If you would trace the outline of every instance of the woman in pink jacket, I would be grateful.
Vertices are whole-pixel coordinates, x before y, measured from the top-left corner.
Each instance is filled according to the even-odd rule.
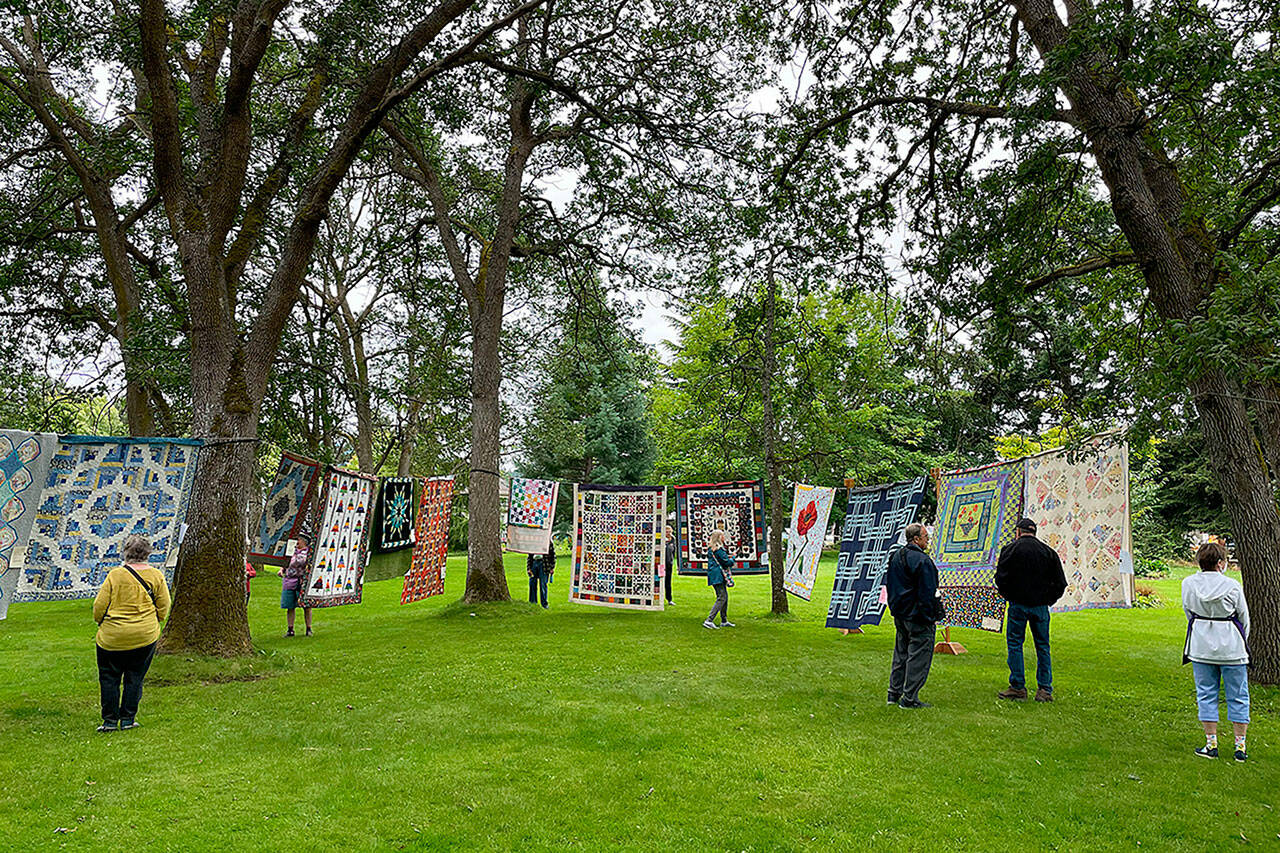
[[[307,576],[310,539],[310,535],[304,532],[298,534],[296,547],[288,565],[280,573],[282,580],[281,608],[287,610],[287,628],[286,637],[294,637],[295,609],[298,607],[301,587]],[[307,636],[312,636],[312,622],[311,613],[312,607],[304,607],[305,632]]]

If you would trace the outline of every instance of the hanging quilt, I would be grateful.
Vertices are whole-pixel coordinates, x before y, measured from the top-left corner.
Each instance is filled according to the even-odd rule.
[[[676,486],[677,543],[679,559],[679,574],[705,576],[710,534],[717,529],[726,532],[726,550],[735,560],[734,574],[763,574],[769,571],[766,560],[763,482],[758,480]]]
[[[152,543],[151,565],[163,571],[172,584],[171,556],[176,556],[195,479],[200,441],[187,439],[63,436],[51,461],[32,527],[25,562],[19,576],[15,602],[93,598],[108,571],[122,564],[121,548],[126,537],[134,533],[146,536]]]
[[[811,599],[829,518],[834,499],[835,489],[796,483],[794,488],[793,509],[789,530],[783,580],[784,589],[789,593],[807,601]]]
[[[832,594],[825,626],[850,629],[880,624],[887,603],[883,595],[885,573],[889,557],[903,538],[906,526],[916,520],[923,500],[926,478],[921,477],[914,480],[849,491],[845,517],[841,529],[841,541]]]
[[[52,457],[57,451],[58,439],[55,434],[0,430],[0,619],[4,619],[17,588],[21,564],[25,553]]]
[[[665,487],[589,485],[574,485],[574,533],[572,571],[569,600],[573,602],[630,609],[663,610],[664,594]]]
[[[309,572],[301,591],[300,604],[305,607],[320,607],[359,603],[362,595],[363,573],[368,554],[373,499],[377,481],[375,477],[330,466],[325,473],[317,514],[316,543],[309,556]]]
[[[405,576],[401,602],[405,604],[444,593],[452,500],[455,482],[452,476],[429,478],[423,482],[422,495],[416,518],[414,548],[409,569]]]
[[[1025,464],[1021,461],[945,473],[940,481],[938,523],[931,546],[932,555],[939,570],[939,585],[947,615],[939,624],[943,626],[972,627],[998,632],[1003,629],[1004,601],[995,589],[995,567],[1001,547],[1014,540],[1016,521],[1022,516]]]
[[[380,480],[374,519],[376,533],[377,549],[384,552],[396,551],[412,546],[414,533],[415,481],[412,477],[387,477]]]
[[[559,483],[555,481],[514,478],[510,481],[510,488],[506,520],[506,548],[511,551],[529,554],[546,554],[550,547]]]
[[[310,518],[315,495],[321,476],[321,463],[284,451],[275,477],[267,493],[260,521],[257,539],[251,546],[248,556],[251,561],[283,566],[289,563],[288,544],[299,533]]]
[[[1037,537],[1059,552],[1068,583],[1064,596],[1051,608],[1056,611],[1132,606],[1131,585],[1132,561],[1128,493],[1128,462],[1127,445],[1094,439],[1084,450],[1058,450],[1026,459],[1025,515],[1037,523]]]

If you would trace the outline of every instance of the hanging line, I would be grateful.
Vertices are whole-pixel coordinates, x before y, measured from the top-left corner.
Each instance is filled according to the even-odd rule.
[[[245,437],[241,438],[209,439],[202,439],[203,447],[207,447],[220,445],[246,443],[261,443],[262,439],[255,437]]]

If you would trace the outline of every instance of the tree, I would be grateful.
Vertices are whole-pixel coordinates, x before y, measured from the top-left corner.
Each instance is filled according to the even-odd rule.
[[[644,484],[652,471],[656,451],[651,434],[646,400],[652,364],[650,355],[620,320],[627,312],[620,306],[611,304],[602,296],[592,307],[599,313],[586,314],[576,302],[553,317],[546,375],[533,394],[533,410],[522,436],[524,459],[521,470],[525,476],[567,480],[581,483]]]
[[[950,2],[935,5],[930,16],[902,15],[890,50],[881,20],[858,7],[846,8],[830,26],[813,18],[791,32],[815,49],[813,65],[822,81],[802,110],[796,110],[797,154],[784,168],[800,170],[818,146],[854,144],[851,160],[822,149],[860,176],[852,225],[870,239],[891,229],[901,209],[912,238],[905,248],[923,272],[941,244],[964,234],[966,206],[995,163],[1053,155],[1055,179],[1071,170],[1066,192],[1042,194],[1042,203],[1074,220],[1099,189],[1108,215],[1037,255],[1022,256],[1022,276],[998,275],[1006,290],[1027,295],[1087,276],[1107,298],[1124,297],[1123,316],[1148,336],[1136,368],[1154,366],[1163,402],[1178,383],[1190,396],[1234,528],[1247,592],[1256,606],[1253,643],[1258,681],[1280,681],[1280,517],[1273,463],[1280,458],[1280,389],[1276,381],[1275,205],[1280,201],[1274,128],[1275,60],[1266,40],[1255,39],[1278,14],[1276,4],[1106,2],[1014,0],[1009,7]],[[969,269],[978,279],[1000,272],[985,254],[974,254]],[[972,282],[957,275],[938,289]],[[1046,190],[1051,181],[1023,172]]]

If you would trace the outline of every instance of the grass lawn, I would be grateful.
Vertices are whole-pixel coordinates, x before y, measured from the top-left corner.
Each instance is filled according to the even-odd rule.
[[[923,696],[936,707],[913,713],[884,705],[892,642],[892,626],[846,637],[824,627],[826,591],[785,620],[768,618],[767,578],[743,577],[731,592],[730,614],[739,627],[712,632],[699,626],[714,596],[692,577],[676,581],[676,606],[658,615],[566,604],[568,565],[562,559],[548,612],[525,604],[461,606],[465,560],[452,557],[446,596],[401,607],[399,578],[369,583],[362,604],[316,611],[316,637],[284,639],[278,579],[255,579],[250,619],[260,655],[235,663],[160,657],[149,677],[136,731],[97,735],[97,688],[89,601],[15,606],[0,627],[0,849],[285,850],[774,850],[1219,849],[1280,847],[1280,691],[1254,687],[1249,764],[1200,760],[1190,670],[1179,665],[1183,630],[1176,579],[1154,583],[1167,603],[1162,609],[1054,615],[1055,704],[1003,703],[993,695],[1006,681],[1003,635],[954,631],[971,653],[937,658]],[[514,597],[526,597],[523,558],[512,556],[507,567]],[[826,559],[818,587],[829,587],[833,560]]]

